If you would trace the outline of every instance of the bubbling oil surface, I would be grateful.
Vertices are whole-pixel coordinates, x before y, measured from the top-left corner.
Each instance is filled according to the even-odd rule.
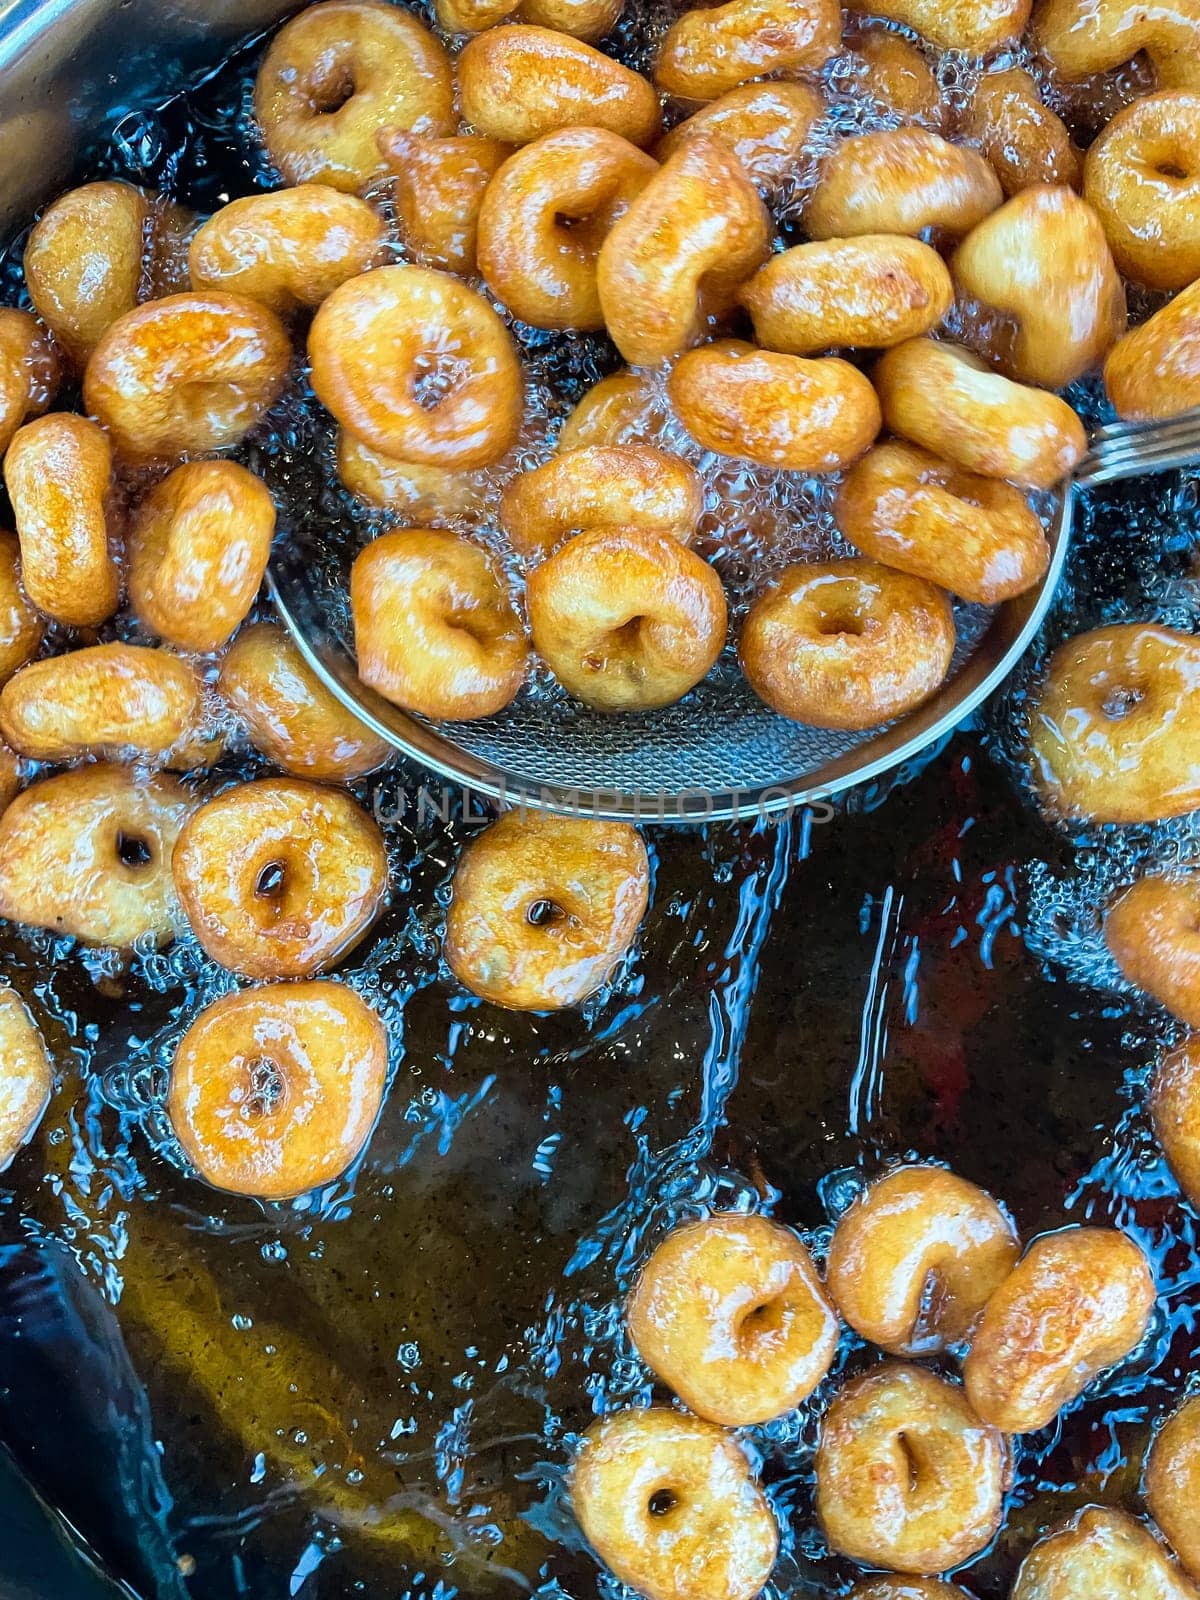
[[[459,990],[440,961],[439,932],[456,854],[482,821],[402,773],[357,786],[388,832],[395,888],[386,914],[341,976],[380,1007],[393,1041],[389,1096],[367,1152],[348,1175],[314,1194],[277,1206],[213,1193],[190,1174],[162,1108],[173,1045],[199,1007],[234,985],[189,939],[125,959],[2,928],[4,966],[43,1020],[60,1072],[52,1110],[0,1189],[0,1436],[82,1539],[138,1594],[181,1600],[521,1595],[628,1600],[581,1544],[564,1489],[573,1442],[597,1412],[659,1393],[624,1336],[619,1304],[648,1248],[672,1224],[716,1206],[767,1209],[799,1227],[820,1258],[839,1214],[882,1163],[904,1155],[941,1160],[1006,1200],[1025,1234],[1084,1220],[1117,1222],[1148,1248],[1160,1276],[1161,1312],[1141,1351],[1019,1451],[1005,1532],[961,1577],[979,1600],[999,1600],[1034,1537],[1094,1499],[1140,1512],[1139,1467],[1153,1423],[1189,1383],[1199,1346],[1191,1307],[1200,1273],[1195,1222],[1156,1152],[1139,1099],[1146,1068],[1170,1028],[1118,982],[1097,939],[1096,903],[1148,863],[1200,854],[1197,826],[1065,831],[1040,821],[1026,785],[1021,743],[1032,684],[1048,650],[1070,631],[1127,615],[1200,622],[1200,588],[1189,566],[1200,525],[1195,479],[1095,492],[1083,509],[1070,579],[1029,663],[984,721],[897,775],[849,796],[835,816],[809,811],[770,827],[652,832],[653,906],[636,948],[608,988],[577,1013],[540,1017],[497,1013]],[[253,45],[193,93],[124,120],[89,169],[154,184],[202,211],[274,181],[252,134]],[[780,1519],[784,1546],[768,1600],[845,1594],[857,1573],[826,1550],[812,1512],[812,1452],[823,1408],[841,1379],[875,1358],[846,1334],[832,1376],[796,1414],[747,1434]],[[250,452],[334,572],[348,525],[366,539],[378,525],[335,487],[328,435],[300,382]],[[837,548],[824,488],[707,461],[702,471],[730,475],[746,527],[724,530],[723,575],[736,591],[789,549]],[[533,373],[528,460],[540,459],[559,418],[616,359],[603,339],[518,332]],[[848,57],[830,67],[834,107],[821,139],[881,123]],[[631,64],[646,66],[671,9],[653,0],[627,10],[611,44]],[[933,63],[951,101],[968,95],[978,65],[948,55]],[[235,746],[214,781],[254,776],[262,764]],[[18,297],[20,240],[4,263],[5,299]],[[804,190],[805,174],[779,207],[787,236]]]

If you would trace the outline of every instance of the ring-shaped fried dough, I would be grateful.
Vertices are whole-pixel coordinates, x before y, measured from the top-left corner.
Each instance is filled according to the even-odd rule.
[[[1200,875],[1192,873],[1182,875],[1151,873],[1139,879],[1110,903],[1104,919],[1104,941],[1125,978],[1189,1026],[1200,1029]]]
[[[41,611],[72,627],[89,627],[106,620],[117,609],[121,577],[113,554],[110,527],[112,492],[112,452],[107,434],[97,424],[78,416],[55,413],[26,424],[15,435],[4,458],[4,476],[15,519],[21,554],[22,579],[27,595]]]
[[[790,1229],[759,1215],[720,1214],[673,1229],[646,1261],[626,1305],[626,1324],[639,1355],[697,1416],[733,1428],[768,1421],[789,1411],[810,1395],[831,1367],[838,1340],[838,1323],[805,1245]]]
[[[1110,351],[1104,365],[1105,387],[1119,417],[1128,421],[1144,421],[1171,417],[1200,406],[1200,279],[1196,280],[1146,321],[1120,338]]]
[[[90,646],[27,664],[0,690],[0,733],[15,751],[39,761],[62,763],[86,754],[187,764],[198,739],[204,716],[202,683],[194,667],[182,658],[156,648],[114,642]]]
[[[44,779],[18,793],[0,817],[0,915],[12,921],[42,928],[98,946],[126,948],[148,941],[161,946],[171,941],[183,920],[170,869],[171,854],[180,830],[196,801],[185,790],[164,775],[142,777],[127,767],[96,763]]]
[[[44,329],[30,313],[12,308],[0,308],[0,455],[6,449],[18,429],[26,419],[46,411],[57,390],[59,378],[59,365],[54,346]]]
[[[527,600],[533,646],[570,695],[598,709],[611,712],[657,708],[677,701],[709,673],[724,645],[728,610],[720,580],[711,566],[670,536],[649,528],[610,527],[586,531],[573,538],[528,575]]]
[[[475,273],[479,213],[488,184],[512,151],[510,146],[484,136],[470,135],[436,138],[393,128],[379,134],[380,148],[393,179],[393,196],[399,235],[418,264],[471,277]]]
[[[1200,87],[1196,92],[1166,91],[1142,97],[1116,115],[1090,147],[1084,169],[1084,195],[1099,217],[1117,266],[1124,275],[1159,290],[1179,291],[1200,278]]]
[[[382,833],[373,819],[344,792],[296,779],[268,778],[231,787],[195,810],[180,834],[171,859],[176,888],[190,924],[207,955],[222,966],[250,979],[309,978],[332,967],[360,942],[380,910],[388,885],[388,862]]]
[[[48,1105],[53,1085],[53,1066],[42,1035],[19,993],[8,984],[0,984],[0,1149],[0,1172],[7,1169],[21,1148],[34,1134]]]
[[[525,23],[557,31],[587,42],[595,42],[604,38],[618,22],[624,8],[624,0],[523,0],[519,7],[521,18]]]
[[[665,161],[687,140],[700,135],[720,140],[736,154],[752,183],[767,196],[776,192],[792,178],[804,153],[810,133],[826,112],[822,95],[806,84],[781,79],[743,84],[706,105],[672,128],[659,142],[654,153],[660,162]]]
[[[781,715],[810,726],[859,730],[876,726],[919,705],[943,683],[954,651],[955,631],[949,596],[928,582],[866,560],[850,559],[801,564],[787,568],[752,605],[744,623],[738,649],[742,669],[756,694]]]
[[[1125,329],[1127,317],[1124,290],[1099,219],[1091,207],[1068,187],[1036,184],[1021,191],[973,229],[956,250],[951,265],[956,283],[988,313],[987,352],[1010,378],[1058,390],[1097,365]]]
[[[813,241],[773,255],[742,288],[739,298],[752,317],[757,343],[769,349],[800,356],[813,355],[839,347],[886,348],[929,332],[940,323],[954,301],[953,285],[947,267],[934,249],[915,239],[900,235],[870,234],[852,238]]]
[[[624,139],[600,127],[571,127],[556,131],[526,145],[509,157],[488,185],[478,217],[478,267],[490,288],[517,318],[533,326],[554,329],[599,330],[605,325],[597,285],[597,261],[605,237],[659,168],[653,158]]]
[[[947,342],[918,337],[891,350],[875,366],[872,375],[888,430],[969,471],[1039,489],[1049,489],[1068,475],[1087,450],[1087,437],[1080,419],[1065,401],[1045,391],[1016,383],[995,372],[974,352]]]
[[[1064,1406],[1075,1400],[1098,1374],[1127,1357],[1145,1336],[1156,1301],[1155,1279],[1144,1253],[1130,1238],[1113,1228],[1076,1227],[1035,1239],[1013,1271],[991,1297],[976,1330],[963,1369],[967,1397],[978,1416],[1009,1434],[1034,1432],[1050,1424]]]
[[[379,212],[362,200],[325,185],[308,183],[278,191],[242,197],[222,207],[194,234],[189,251],[189,270],[195,289],[230,292],[261,303],[280,316],[319,305],[340,284],[380,263],[385,255],[386,227]]]
[[[239,442],[262,418],[283,389],[292,354],[289,338],[275,313],[252,300],[228,294],[210,292],[172,295],[140,306],[122,316],[105,331],[87,363],[83,389],[85,406],[110,433],[118,450],[131,459],[168,458],[223,449]]]
[[[19,540],[14,533],[0,529],[0,685],[8,681],[14,673],[37,654],[45,634],[45,620],[27,598],[21,579]]]
[[[578,1005],[605,983],[634,940],[648,902],[649,866],[645,846],[637,830],[625,823],[509,811],[466,846],[455,870],[445,932],[444,954],[451,971],[471,991],[494,1004],[517,1010],[549,1010]]]
[[[789,74],[817,70],[841,48],[841,15],[835,0],[728,0],[723,4],[692,9],[677,17],[664,37],[654,66],[656,83],[669,94],[685,100],[712,101],[750,79],[774,73]]]
[[[482,296],[447,274],[413,266],[383,267],[340,286],[323,304],[312,324],[308,341],[314,392],[345,428],[383,454],[425,465],[464,468],[486,465],[504,455],[517,438],[524,405],[523,377],[513,341],[502,320]]]
[[[289,774],[322,782],[350,783],[381,766],[393,755],[393,747],[368,729],[316,677],[289,636],[273,623],[261,622],[242,629],[223,658],[217,687],[221,696],[241,722],[253,747]]]
[[[604,239],[598,262],[598,295],[608,331],[624,358],[633,365],[657,366],[673,358],[698,339],[707,316],[732,305],[739,285],[754,272],[768,253],[771,229],[767,211],[736,155],[719,140],[700,134],[684,142],[656,173]]]
[[[1200,1208],[1200,1035],[1190,1034],[1181,1044],[1165,1053],[1157,1064],[1150,1088],[1149,1105],[1155,1133],[1171,1171],[1192,1206]]]
[[[362,191],[385,170],[375,139],[379,128],[400,127],[435,136],[452,134],[455,125],[453,71],[444,48],[410,11],[378,0],[324,0],[303,10],[280,29],[263,59],[255,84],[255,111],[268,152],[290,185],[319,182],[344,191]]]
[[[901,1166],[872,1184],[839,1220],[831,1243],[827,1271],[828,1290],[843,1317],[863,1338],[894,1355],[915,1356],[936,1353],[966,1338],[988,1301],[1018,1261],[1020,1245],[1012,1223],[987,1192],[941,1168],[928,1165]]]
[[[1197,1592],[1150,1531],[1134,1517],[1110,1508],[1092,1506],[1078,1513],[1066,1526],[1037,1542],[1021,1564],[1010,1600],[1098,1600],[1102,1596],[1120,1596],[1122,1600],[1197,1600]]]
[[[1200,638],[1158,624],[1116,624],[1089,631],[1065,642],[1052,656],[1030,714],[1033,771],[1036,784],[1051,810],[1061,815],[1122,823],[1156,821],[1200,808],[1200,710],[1196,692],[1200,677]]]
[[[1042,523],[1019,490],[1011,484],[965,470],[905,441],[888,439],[877,445],[849,470],[833,506],[837,525],[846,538],[866,556],[931,582],[970,602],[992,605],[1025,592],[1041,579],[1049,562],[1049,549]]]
[[[675,411],[690,435],[706,450],[787,471],[820,474],[841,470],[863,453],[877,437],[881,422],[879,403],[870,381],[851,364],[838,358],[811,359],[759,349],[745,342],[726,340],[707,345],[683,355],[670,373],[668,389]]]
[[[657,447],[662,439],[670,417],[670,410],[664,393],[650,374],[623,368],[597,382],[584,394],[563,423],[557,442],[558,453],[564,453],[589,446],[646,444]]]
[[[494,29],[469,41],[457,60],[462,116],[476,131],[511,145],[521,145],[564,127],[583,125],[602,127],[641,147],[652,143],[661,130],[661,113],[655,89],[644,77],[578,39],[545,27],[517,25]]]
[[[528,643],[518,615],[485,550],[446,531],[398,529],[376,538],[358,555],[351,570],[350,595],[360,680],[392,703],[430,717],[464,720],[494,714],[510,702],[523,684],[528,669]]]
[[[1192,1576],[1200,1575],[1200,1530],[1194,1513],[1200,1492],[1200,1398],[1193,1394],[1171,1414],[1155,1435],[1146,1463],[1144,1481],[1147,1504],[1155,1522]]]
[[[511,479],[500,499],[499,520],[515,549],[528,559],[544,557],[568,533],[607,526],[644,526],[666,533],[686,544],[692,539],[704,508],[703,486],[694,470],[680,458],[647,445],[599,446],[560,452],[540,466]]]
[[[484,521],[495,492],[486,469],[459,470],[402,460],[377,451],[343,427],[336,430],[335,459],[339,480],[354,496],[367,503],[398,514],[408,524],[437,528]]]
[[[808,235],[817,240],[876,234],[916,235],[930,227],[956,235],[966,234],[1002,204],[1003,191],[992,167],[977,150],[951,143],[931,129],[910,127],[864,133],[843,140],[825,161],[804,215]]]
[[[227,642],[249,611],[266,572],[275,525],[275,505],[265,485],[247,469],[232,461],[186,462],[153,488],[131,519],[126,544],[130,601],[141,623],[157,635],[183,649],[200,653],[215,651]]]
[[[344,984],[321,981],[272,985],[225,995],[202,1009],[181,1040],[172,1063],[167,1108],[178,1140],[200,1175],[217,1189],[268,1199],[282,1199],[333,1181],[354,1161],[366,1143],[381,1106],[387,1070],[387,1033],[377,1013]]]
[[[1007,41],[1017,39],[1024,30],[1030,14],[1031,0],[957,0],[947,4],[940,0],[851,0],[850,11],[862,11],[907,25],[940,50],[959,51],[975,56],[988,54]]]
[[[890,1361],[848,1384],[835,1398],[823,1422],[816,1460],[816,1510],[828,1541],[835,1550],[865,1565],[916,1574],[945,1571],[983,1549],[999,1528],[1010,1462],[1004,1435],[978,1419],[961,1390],[922,1368]]]
[[[595,1423],[585,1435],[570,1478],[573,1509],[588,1540],[615,1575],[647,1600],[754,1600],[769,1579],[778,1548],[778,1531],[771,1508],[751,1474],[749,1463],[738,1442],[719,1427],[671,1409],[624,1410]]]
[[[917,123],[940,131],[947,118],[948,107],[943,99],[940,87],[922,51],[911,40],[877,23],[857,27],[849,42],[866,66],[861,84],[880,108],[894,115],[903,124]]]
[[[1041,0],[1034,20],[1033,39],[1061,78],[1071,83],[1119,66],[1144,51],[1152,65],[1159,88],[1200,89],[1200,16],[1191,0],[1171,0],[1149,7],[1136,0]]]
[[[856,1586],[851,1592],[849,1600],[970,1600],[965,1591],[958,1587],[939,1580],[915,1577],[887,1576],[869,1580]]]
[[[983,74],[957,129],[962,137],[976,142],[995,170],[1006,196],[1010,197],[1035,183],[1063,185],[1079,190],[1083,177],[1083,158],[1061,118],[1044,104],[1035,81],[1025,69],[1012,68]]]

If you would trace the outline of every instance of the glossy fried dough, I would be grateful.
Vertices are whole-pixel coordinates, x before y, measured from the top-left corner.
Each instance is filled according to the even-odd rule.
[[[1126,978],[1191,1027],[1200,1029],[1200,874],[1151,874],[1142,877],[1109,904],[1103,925],[1106,945]]]

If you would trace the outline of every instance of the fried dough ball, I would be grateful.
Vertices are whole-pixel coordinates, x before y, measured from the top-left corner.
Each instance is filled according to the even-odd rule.
[[[0,916],[96,945],[123,948],[147,941],[163,946],[173,938],[183,919],[171,875],[170,859],[179,831],[195,803],[188,793],[167,776],[139,778],[127,767],[96,763],[41,780],[17,795],[0,818]]]
[[[963,1562],[985,1546],[999,1528],[1010,1466],[1004,1435],[976,1417],[960,1389],[918,1367],[890,1361],[848,1384],[835,1398],[823,1422],[816,1460],[816,1509],[826,1537],[833,1549],[863,1564],[914,1574],[939,1572]]]
[[[26,284],[35,309],[75,365],[82,368],[99,340],[113,322],[147,298],[187,282],[182,266],[182,212],[152,194],[126,182],[106,180],[71,189],[48,207],[28,237],[23,263]]]
[[[866,556],[936,584],[968,601],[991,605],[1021,594],[1039,581],[1047,569],[1049,552],[1042,524],[1021,493],[1010,484],[969,472],[901,440],[884,440],[849,470],[835,501],[835,516],[842,533]]]
[[[53,1066],[43,1038],[26,1005],[15,989],[5,983],[0,985],[0,1171],[7,1169],[21,1148],[34,1134],[48,1105],[53,1085]]]
[[[503,164],[486,189],[478,219],[478,267],[493,292],[517,318],[537,328],[597,330],[605,326],[597,285],[597,261],[605,237],[659,168],[644,151],[602,127],[566,127],[524,145]]]
[[[648,374],[622,369],[598,381],[583,395],[563,424],[558,437],[557,452],[562,453],[590,446],[657,444],[661,439],[669,417],[669,408],[662,393]]]
[[[648,904],[649,868],[645,847],[637,830],[625,823],[509,811],[466,846],[455,870],[445,932],[444,955],[453,974],[474,993],[496,1005],[519,1010],[550,1010],[577,1005],[603,985],[631,946]]]
[[[1150,1512],[1169,1543],[1192,1574],[1200,1573],[1200,1529],[1195,1518],[1195,1509],[1200,1493],[1200,1398],[1194,1395],[1179,1406],[1155,1435],[1145,1467],[1145,1495]]]
[[[1116,1228],[1076,1227],[1036,1239],[985,1308],[963,1368],[967,1396],[979,1417],[1008,1433],[1029,1433],[1045,1427],[1101,1373],[1127,1357],[1145,1335],[1156,1300],[1154,1277],[1143,1251]]]
[[[901,1167],[875,1182],[839,1220],[832,1239],[827,1272],[828,1290],[843,1317],[863,1338],[894,1355],[911,1356],[937,1353],[967,1337],[988,1301],[1016,1264],[1021,1250],[1014,1225],[986,1191],[934,1165]]]
[[[523,684],[528,666],[528,643],[513,604],[484,549],[448,532],[402,528],[377,537],[358,555],[351,570],[350,593],[360,680],[395,705],[435,718],[468,719],[491,715],[508,705]]]
[[[226,643],[250,609],[265,574],[275,527],[275,508],[267,487],[245,468],[231,461],[198,461],[184,464],[155,486],[132,517],[127,537],[130,600],[141,623],[155,634],[187,651],[213,652]]]
[[[1034,1546],[1021,1565],[1010,1600],[1099,1600],[1103,1597],[1120,1596],[1122,1600],[1196,1600],[1197,1592],[1144,1525],[1119,1510],[1088,1506],[1066,1525]]]
[[[582,41],[546,27],[513,25],[483,33],[465,46],[457,61],[462,115],[478,132],[511,145],[522,145],[564,127],[584,125],[602,127],[640,147],[652,143],[661,130],[661,113],[655,89],[645,78]]]
[[[1195,686],[1200,668],[1200,638],[1155,624],[1117,624],[1090,631],[1065,642],[1051,658],[1040,695],[1031,713],[1031,741],[1035,780],[1047,802],[1058,813],[1105,822],[1145,822],[1178,815],[1200,808],[1200,707],[1196,706]]]
[[[706,676],[725,643],[727,608],[721,583],[713,568],[671,536],[650,528],[606,527],[578,534],[528,575],[527,600],[533,646],[570,695],[597,709],[614,712],[651,709],[676,702]]]
[[[395,128],[379,135],[380,148],[393,180],[393,194],[399,235],[419,264],[468,276],[475,274],[478,221],[484,194],[492,177],[512,152],[511,146],[483,136],[469,135],[435,138]]]
[[[881,403],[885,425],[894,433],[971,472],[1046,490],[1062,480],[1087,451],[1087,435],[1077,415],[1067,403],[1051,393],[1016,383],[991,370],[981,358],[961,346],[930,339],[913,339],[888,352],[875,366],[872,376]]]
[[[705,449],[784,470],[817,474],[840,470],[863,453],[877,437],[881,421],[878,400],[868,379],[849,363],[837,358],[810,359],[762,350],[741,341],[723,340],[682,355],[669,376],[668,389],[676,413],[690,435]]]
[[[940,686],[949,668],[956,637],[949,597],[931,584],[868,560],[852,559],[800,564],[789,568],[755,601],[746,618],[739,643],[739,660],[754,693],[783,716],[817,727],[863,729],[881,724],[921,703]]]
[[[1031,0],[987,0],[983,5],[974,0],[953,0],[949,6],[937,0],[852,0],[850,11],[862,11],[907,25],[939,49],[964,52],[973,55],[986,55],[1006,41],[1019,38],[1029,18]]]
[[[186,661],[163,650],[117,642],[86,647],[25,665],[0,691],[0,731],[12,749],[39,761],[62,763],[89,753],[183,764],[198,738],[203,720],[202,684],[194,668]]]
[[[789,1411],[810,1395],[831,1367],[838,1340],[838,1324],[806,1247],[791,1230],[764,1217],[723,1214],[676,1228],[659,1244],[643,1268],[625,1308],[629,1332],[640,1356],[698,1417],[732,1427],[764,1422]]]
[[[800,356],[816,354],[836,347],[886,348],[931,331],[943,318],[955,299],[950,275],[938,253],[918,240],[898,235],[868,234],[856,238],[815,241],[773,255],[741,289],[739,298],[752,317],[757,342],[766,348]]]
[[[956,1586],[937,1580],[908,1577],[882,1577],[857,1585],[850,1595],[850,1600],[970,1600],[965,1592]]]
[[[172,1064],[167,1106],[175,1133],[187,1156],[205,1180],[219,1190],[268,1199],[288,1198],[334,1180],[351,1165],[365,1145],[381,1107],[387,1068],[387,1033],[379,1016],[353,991],[339,983],[318,980],[235,992],[206,1005],[183,1036]]]
[[[43,612],[70,626],[87,628],[105,620],[117,609],[121,578],[111,547],[112,452],[107,435],[97,424],[78,416],[56,413],[25,424],[14,437],[4,458],[4,476],[15,518],[21,554],[21,576],[28,598]]]
[[[512,338],[498,315],[481,295],[445,273],[404,265],[380,268],[342,285],[320,306],[308,339],[314,392],[345,428],[383,454],[425,465],[464,468],[486,465],[502,457],[517,439],[524,403],[523,376]]]
[[[0,814],[6,809],[23,787],[24,777],[24,762],[0,740]]]
[[[19,543],[15,534],[0,529],[0,685],[8,681],[14,673],[37,654],[45,634],[45,624],[43,618],[27,599],[21,580]]]
[[[500,498],[499,521],[516,551],[530,559],[544,558],[563,537],[573,531],[610,526],[632,526],[656,529],[686,544],[691,541],[704,507],[703,486],[691,466],[667,452],[647,445],[608,446],[601,445],[560,452],[540,466],[512,478]]]
[[[818,69],[839,51],[841,43],[841,15],[833,0],[728,0],[723,4],[693,9],[677,17],[663,39],[655,66],[655,82],[669,94],[687,100],[712,101],[750,79],[773,73],[791,74]]]
[[[388,885],[387,855],[380,827],[345,793],[300,780],[271,778],[236,785],[204,804],[191,816],[178,838],[171,864],[180,901],[205,952],[220,965],[243,976],[261,979],[311,977],[332,967],[359,943],[379,913]]]
[[[119,451],[132,459],[168,458],[223,449],[239,442],[262,418],[281,393],[291,359],[291,344],[275,313],[254,301],[230,294],[208,292],[173,295],[139,306],[118,319],[105,332],[88,361],[83,388],[85,406],[109,431]]]
[[[323,184],[307,183],[291,188],[239,198],[222,207],[194,234],[188,255],[192,285],[199,290],[227,291],[261,303],[282,317],[318,305],[340,284],[380,263],[385,258],[386,228],[380,215],[364,201]]]
[[[288,184],[321,183],[346,192],[362,191],[385,170],[375,141],[378,129],[398,127],[433,136],[452,134],[455,125],[453,72],[444,48],[408,10],[376,0],[324,0],[301,11],[278,32],[263,59],[255,85],[255,111],[268,152]]]
[[[805,150],[810,133],[825,113],[825,103],[817,90],[798,82],[773,80],[740,85],[705,106],[667,132],[654,151],[659,162],[667,160],[686,141],[699,135],[718,139],[734,152],[753,184],[766,196],[775,193],[791,179]]]
[[[1103,928],[1106,945],[1126,978],[1191,1027],[1200,1028],[1200,875],[1170,876],[1154,874],[1141,878],[1109,904]]]
[[[769,1579],[779,1545],[775,1519],[738,1442],[718,1427],[669,1409],[624,1410],[593,1424],[584,1437],[571,1477],[571,1502],[586,1537],[615,1575],[647,1600],[754,1600]]]
[[[370,504],[400,514],[411,524],[440,527],[463,521],[477,523],[483,521],[495,494],[484,469],[464,470],[427,465],[388,456],[376,450],[344,428],[337,429],[335,456],[339,480],[354,496]]]
[[[350,783],[382,766],[392,755],[392,746],[369,730],[316,677],[289,636],[273,623],[261,622],[242,629],[224,657],[218,681],[219,694],[239,718],[253,747],[289,774],[322,782]]]
[[[685,140],[648,183],[604,239],[598,262],[599,299],[608,331],[624,358],[633,365],[654,366],[667,362],[697,340],[708,316],[733,305],[738,287],[758,267],[768,252],[771,228],[767,211],[736,156],[723,142],[702,134]]]
[[[519,8],[522,19],[527,23],[562,32],[582,40],[594,42],[605,37],[618,21],[624,8],[624,0],[523,0]]]
[[[930,227],[956,235],[966,234],[999,206],[1004,196],[992,166],[975,150],[951,143],[930,129],[912,127],[870,132],[844,139],[826,160],[804,216],[807,230],[814,240],[881,234],[916,235]]]
[[[1191,1035],[1176,1048],[1166,1053],[1158,1064],[1151,1084],[1149,1104],[1155,1133],[1170,1168],[1185,1195],[1193,1206],[1200,1206],[1200,1036]]]
[[[0,308],[0,454],[6,449],[18,429],[27,418],[45,413],[58,388],[59,364],[53,343],[35,318],[27,312],[10,308]]]
[[[1122,274],[1160,290],[1180,290],[1200,278],[1200,90],[1193,92],[1166,91],[1140,98],[1113,118],[1089,149],[1084,172],[1084,194],[1099,216],[1115,261]]]
[[[1159,88],[1200,88],[1200,16],[1191,0],[1175,0],[1149,7],[1132,0],[1041,0],[1034,23],[1034,40],[1062,78],[1073,82],[1121,65],[1144,51],[1153,67]]]
[[[991,324],[987,351],[1009,377],[1048,388],[1060,389],[1099,363],[1126,327],[1126,298],[1099,219],[1093,209],[1069,188],[1038,183],[1023,190],[979,224],[963,240],[951,262],[954,277],[963,290],[989,312],[1004,314]]]
[[[945,121],[947,109],[938,84],[922,52],[907,39],[882,25],[858,27],[851,42],[855,51],[865,63],[864,85],[878,106],[893,113],[906,123],[921,123],[940,131]]]
[[[1132,422],[1171,417],[1200,406],[1200,278],[1138,327],[1130,331],[1113,346],[1104,365],[1105,387],[1119,416]]]
[[[997,174],[1005,194],[1009,197],[1036,183],[1063,185],[1079,190],[1083,176],[1083,158],[1061,118],[1044,105],[1035,80],[1025,69],[1012,68],[983,74],[958,128],[962,136],[977,143]]]

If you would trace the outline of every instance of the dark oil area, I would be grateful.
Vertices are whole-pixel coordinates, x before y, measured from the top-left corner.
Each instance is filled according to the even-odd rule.
[[[0,1438],[79,1537],[138,1594],[172,1600],[397,1598],[622,1595],[582,1545],[564,1490],[574,1440],[598,1412],[654,1393],[623,1331],[619,1304],[649,1246],[672,1223],[716,1206],[763,1207],[801,1229],[820,1257],[833,1222],[865,1180],[897,1156],[939,1159],[1006,1201],[1025,1235],[1083,1220],[1119,1223],[1148,1249],[1160,1277],[1161,1311],[1143,1348],[1043,1433],[1021,1442],[1005,1532],[962,1576],[980,1600],[1002,1596],[1033,1538],[1081,1505],[1095,1500],[1140,1511],[1139,1466],[1153,1425],[1189,1382],[1196,1358],[1197,1226],[1153,1146],[1141,1085],[1169,1024],[1122,988],[1098,941],[1098,903],[1149,863],[1200,856],[1196,825],[1070,833],[1041,821],[1027,787],[1021,743],[1029,690],[1049,643],[1100,620],[1144,616],[1200,624],[1200,586],[1189,568],[1200,526],[1195,481],[1174,477],[1094,496],[1082,510],[1070,581],[1030,663],[985,719],[913,769],[839,806],[764,827],[652,832],[653,903],[637,947],[609,988],[577,1014],[509,1016],[466,996],[440,964],[439,930],[457,850],[481,820],[418,809],[417,778],[390,776],[357,791],[387,823],[395,886],[389,909],[343,973],[386,1017],[393,1045],[390,1091],[368,1150],[352,1172],[320,1192],[281,1206],[217,1195],[189,1174],[162,1110],[167,1066],[179,1035],[200,1006],[232,985],[188,939],[128,961],[3,929],[4,969],[29,997],[60,1069],[55,1099],[35,1141],[3,1176],[0,1203]],[[253,48],[189,96],[123,122],[91,168],[156,184],[202,211],[272,180],[248,135]],[[812,1513],[812,1450],[824,1405],[845,1374],[877,1358],[846,1334],[833,1377],[798,1413],[750,1433],[784,1536],[770,1598],[845,1594],[857,1573],[826,1551]],[[560,411],[613,360],[601,341],[543,340],[547,380]],[[649,53],[644,11],[616,40],[626,60]],[[938,65],[949,92],[970,73],[949,57]],[[227,761],[217,779],[256,770],[244,754]],[[848,89],[845,122],[862,112]]]

